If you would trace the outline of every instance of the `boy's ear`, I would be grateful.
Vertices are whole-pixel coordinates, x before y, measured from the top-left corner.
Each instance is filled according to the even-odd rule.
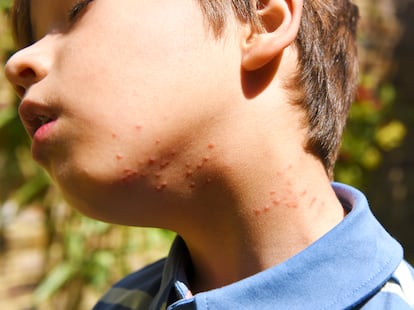
[[[248,29],[242,43],[242,67],[247,71],[251,71],[256,70],[264,66],[270,62],[283,52],[283,50],[295,40],[299,29],[302,12],[303,0],[257,0],[257,13],[262,22],[263,27],[261,32],[255,31],[247,25]]]

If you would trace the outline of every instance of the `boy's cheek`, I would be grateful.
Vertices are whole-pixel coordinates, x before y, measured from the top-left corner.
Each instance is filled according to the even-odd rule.
[[[84,213],[91,213],[90,209],[95,209],[106,203],[108,208],[112,205],[119,205],[120,200],[134,201],[138,203],[145,200],[148,205],[157,205],[159,199],[165,199],[165,197],[187,195],[194,191],[210,186],[214,179],[208,176],[216,156],[215,151],[216,145],[211,142],[205,144],[195,156],[188,156],[181,141],[170,141],[168,144],[158,138],[146,143],[140,143],[140,147],[136,145],[130,149],[125,149],[125,143],[116,143],[112,141],[122,140],[119,135],[110,139],[114,144],[99,152],[95,151],[100,145],[85,144],[85,149],[81,148],[79,144],[77,149],[72,151],[67,158],[57,160],[46,168],[71,205]]]

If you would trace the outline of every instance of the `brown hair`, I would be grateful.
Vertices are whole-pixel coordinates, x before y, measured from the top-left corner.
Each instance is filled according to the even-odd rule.
[[[307,117],[308,137],[306,148],[309,152],[320,158],[328,174],[332,177],[334,164],[338,153],[342,135],[349,109],[354,97],[357,83],[358,64],[357,59],[356,34],[358,15],[358,8],[349,0],[304,0],[303,14],[298,35],[294,43],[298,53],[298,68],[297,73],[292,80],[287,82],[287,86],[296,97],[294,103],[304,108]],[[256,13],[256,5],[261,3],[254,0],[234,0],[228,1],[206,0],[198,0],[211,28],[216,36],[221,36],[228,16],[231,10],[241,22],[250,23],[255,30],[259,31],[263,29]],[[30,20],[30,0],[16,0],[12,12],[12,17],[14,32],[19,46],[23,47],[33,41]]]
[[[13,6],[11,16],[12,28],[15,40],[18,48],[23,48],[33,42],[33,38],[31,22],[30,11],[30,0],[15,0]]]

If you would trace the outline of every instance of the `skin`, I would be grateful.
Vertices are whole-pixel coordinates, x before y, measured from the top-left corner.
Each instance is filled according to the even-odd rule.
[[[318,159],[303,150],[307,128],[303,122],[303,112],[289,104],[289,93],[281,86],[286,78],[292,74],[296,64],[296,53],[291,44],[297,32],[301,1],[270,0],[259,13],[265,17],[276,16],[263,34],[254,34],[250,27],[231,20],[224,38],[218,40],[209,31],[200,9],[194,0],[160,1],[123,0],[122,4],[109,0],[95,0],[82,10],[73,23],[68,22],[67,13],[77,1],[61,0],[53,1],[33,0],[32,22],[35,29],[36,43],[15,54],[6,65],[6,75],[23,97],[19,110],[23,120],[45,114],[54,120],[34,133],[32,150],[34,159],[48,171],[70,204],[88,216],[118,224],[167,228],[179,233],[187,243],[193,260],[194,277],[191,281],[192,292],[198,292],[232,283],[283,261],[307,247],[342,220],[344,212],[332,189],[323,167]]]

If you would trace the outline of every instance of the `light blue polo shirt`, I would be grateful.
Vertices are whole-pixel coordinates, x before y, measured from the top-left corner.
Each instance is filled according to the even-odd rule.
[[[250,309],[255,310],[280,309],[287,310],[304,309],[309,310],[360,309],[372,310],[387,309],[414,309],[414,271],[410,265],[403,260],[403,250],[397,241],[392,238],[378,222],[369,209],[367,201],[363,194],[354,188],[334,182],[333,187],[342,204],[349,212],[345,219],[329,232],[307,248],[285,262],[228,286],[190,296],[187,286],[186,271],[191,265],[188,251],[183,240],[179,237],[175,240],[168,257],[126,277],[110,289],[95,306],[95,310],[109,309],[124,310],[136,309],[143,310],[157,310],[161,309],[176,310]]]

